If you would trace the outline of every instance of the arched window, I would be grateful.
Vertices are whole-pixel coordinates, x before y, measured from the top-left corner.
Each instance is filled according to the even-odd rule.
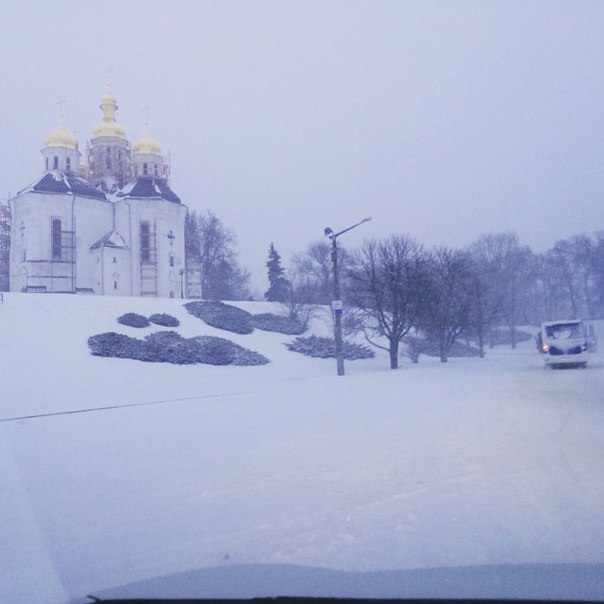
[[[148,221],[142,221],[140,227],[140,253],[142,262],[149,262],[151,258],[150,248],[151,246],[151,238],[150,225]]]
[[[147,175],[148,173],[148,165],[147,163],[143,163],[143,175]]]
[[[59,160],[58,156],[55,155],[53,159],[53,169],[58,169],[59,165]]]
[[[170,255],[169,260],[169,265],[172,267],[176,266],[175,265],[174,256]]]
[[[66,170],[69,171],[71,170],[71,160],[68,156],[66,159]]]
[[[49,159],[50,158],[46,157],[45,166],[46,164],[46,170],[50,169],[49,168]]]
[[[52,256],[52,260],[61,260],[62,256],[61,241],[61,220],[54,218],[53,217],[51,227],[51,240]]]

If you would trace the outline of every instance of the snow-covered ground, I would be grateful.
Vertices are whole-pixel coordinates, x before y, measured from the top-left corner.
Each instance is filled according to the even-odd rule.
[[[85,595],[120,596],[243,597],[292,594],[379,597],[495,597],[604,598],[604,362],[595,353],[587,370],[546,370],[532,342],[490,351],[485,359],[451,359],[447,365],[422,356],[419,366],[403,360],[401,370],[389,371],[385,352],[373,359],[346,363],[347,376],[336,377],[335,361],[308,358],[284,349],[288,336],[260,331],[240,336],[211,328],[187,313],[178,300],[168,300],[5,294],[0,307],[0,603],[85,601]],[[155,326],[139,330],[117,324],[116,317],[131,310],[145,315],[165,311],[181,319],[181,335],[219,335],[264,354],[272,363],[254,367],[178,366],[90,356],[86,339],[106,330],[141,336],[163,328]],[[328,335],[329,322],[315,319],[312,333]],[[267,309],[261,303],[240,303],[254,313]]]

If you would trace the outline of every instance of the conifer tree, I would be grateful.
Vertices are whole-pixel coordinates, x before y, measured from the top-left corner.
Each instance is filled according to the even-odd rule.
[[[271,241],[269,252],[269,258],[266,264],[268,272],[269,289],[264,294],[266,301],[272,301],[285,302],[288,298],[290,287],[290,283],[285,277],[285,272],[281,264],[281,258]]]

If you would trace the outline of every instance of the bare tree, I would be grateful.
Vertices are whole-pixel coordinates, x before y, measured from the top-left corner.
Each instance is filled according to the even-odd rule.
[[[426,337],[438,347],[441,362],[447,362],[449,353],[457,337],[469,326],[474,293],[473,288],[475,282],[471,261],[467,253],[442,247],[436,249],[430,256],[426,266],[424,287],[420,288],[423,296],[420,308],[420,326]]]
[[[0,205],[0,291],[9,291],[9,263],[10,241],[10,234],[11,220],[10,207],[7,205]]]
[[[209,211],[204,214],[193,211],[188,214],[185,223],[185,250],[188,261],[200,263],[202,279],[202,295],[204,299],[243,299],[249,295],[249,272],[238,265],[236,250],[236,238],[233,232],[225,227],[218,217]]]
[[[585,235],[578,235],[565,240],[558,241],[550,252],[546,254],[549,277],[555,284],[552,294],[559,298],[559,303],[563,306],[568,306],[567,315],[577,318],[584,316],[591,318],[595,317],[599,294],[597,286],[597,279],[598,265],[597,254],[598,244]]]
[[[329,304],[331,300],[333,291],[333,272],[331,260],[331,243],[319,241],[311,244],[305,252],[294,255],[289,279],[295,281],[299,297],[303,298],[306,303],[313,304]],[[344,298],[346,298],[347,282],[346,284],[347,268],[350,262],[349,254],[342,248],[338,247],[338,268],[340,287]]]
[[[374,240],[366,242],[355,256],[352,266],[348,273],[349,285],[348,298],[352,310],[346,322],[348,329],[360,330],[373,346],[388,351],[391,369],[398,369],[399,344],[415,323],[418,308],[424,252],[421,246],[409,237],[401,236],[393,236],[381,242]],[[387,347],[376,341],[375,337],[384,337],[388,343]]]
[[[594,284],[595,296],[597,307],[597,316],[604,317],[604,232],[598,232],[596,235],[596,241],[594,253]]]
[[[477,338],[481,357],[484,357],[485,338],[495,323],[503,317],[504,305],[508,291],[509,277],[506,270],[511,238],[516,237],[512,234],[504,233],[500,234],[487,234],[483,235],[467,249],[473,264],[472,270],[473,276],[472,288],[473,298],[470,326]]]

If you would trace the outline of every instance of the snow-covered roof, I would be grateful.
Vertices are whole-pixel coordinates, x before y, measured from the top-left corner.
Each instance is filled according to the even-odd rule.
[[[106,200],[106,195],[84,179],[71,172],[63,172],[59,170],[52,170],[47,172],[38,180],[32,185],[24,189],[20,193],[31,191],[46,193],[65,193],[105,200]]]
[[[90,247],[90,250],[95,250],[103,247],[107,247],[119,249],[130,249],[121,235],[115,231],[111,231]]]
[[[180,198],[170,189],[165,180],[161,179],[147,178],[141,177],[132,181],[123,187],[121,191],[117,193],[117,197],[122,198],[138,198],[163,199],[175,203],[181,203]]]

